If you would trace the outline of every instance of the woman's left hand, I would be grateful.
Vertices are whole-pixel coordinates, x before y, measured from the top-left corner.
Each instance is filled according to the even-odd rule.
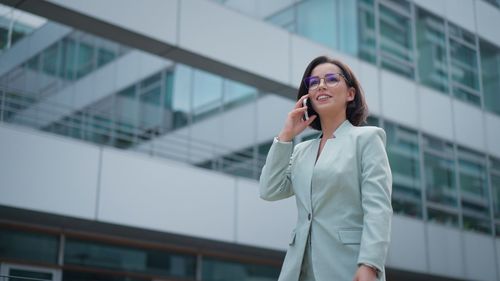
[[[377,277],[375,269],[365,265],[360,265],[362,266],[359,266],[354,277],[353,281],[376,281],[377,279]]]

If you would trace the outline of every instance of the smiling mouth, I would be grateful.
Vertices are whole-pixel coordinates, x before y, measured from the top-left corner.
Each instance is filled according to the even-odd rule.
[[[331,96],[323,94],[319,95],[316,99],[318,101],[323,101],[328,99],[332,97]]]

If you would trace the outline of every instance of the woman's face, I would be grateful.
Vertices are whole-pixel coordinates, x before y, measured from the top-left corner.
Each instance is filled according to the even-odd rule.
[[[324,63],[319,65],[318,65],[312,70],[311,75],[313,78],[308,80],[311,87],[309,87],[309,98],[314,110],[321,116],[329,116],[336,115],[340,112],[345,112],[346,110],[347,102],[354,100],[355,91],[354,88],[348,86],[345,78],[341,75],[342,71],[337,65],[330,63]]]

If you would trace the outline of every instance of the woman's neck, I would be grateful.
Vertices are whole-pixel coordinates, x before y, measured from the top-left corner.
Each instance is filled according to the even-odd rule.
[[[329,116],[325,118],[322,117],[320,120],[321,120],[321,126],[324,140],[333,137],[333,134],[335,131],[346,119],[345,113],[343,114],[339,114],[335,116]]]

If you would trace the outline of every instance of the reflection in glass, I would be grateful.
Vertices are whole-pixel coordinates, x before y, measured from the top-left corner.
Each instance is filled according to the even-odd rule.
[[[483,156],[477,153],[461,147],[458,152],[459,175],[464,229],[475,230],[487,233],[491,232],[491,229],[489,215],[489,200],[486,173],[485,160]]]
[[[384,126],[387,136],[387,151],[393,178],[393,206],[394,212],[414,217],[422,217],[422,203],[420,182],[419,161],[419,156],[418,137],[415,131],[399,126],[389,122],[385,122]]]
[[[485,41],[481,40],[480,43],[480,47],[482,75],[483,95],[484,99],[484,103],[485,109],[489,111],[500,115],[500,48],[493,45]]]
[[[336,17],[331,15],[336,15],[335,2],[337,1],[325,0],[310,0],[300,2],[297,6],[296,14],[297,20],[297,33],[303,36],[332,48],[337,48],[336,41],[338,35],[336,31]]]
[[[458,192],[455,177],[455,167],[453,147],[451,144],[433,137],[425,136],[423,138],[424,160],[424,170],[426,194],[427,198],[428,216],[429,220],[439,222],[445,224],[458,226]]]
[[[419,80],[424,84],[442,92],[448,93],[448,73],[445,32],[445,25],[443,20],[423,10],[419,9],[417,13],[417,33],[418,55]]]
[[[126,271],[143,273],[166,276],[190,278],[194,278],[196,257],[195,256],[164,252],[164,251],[149,249],[144,249],[80,240],[70,238],[66,240],[64,252],[64,261],[66,265],[76,265],[120,271]]]
[[[390,5],[379,5],[380,45],[382,67],[401,74],[410,78],[414,78],[414,62],[411,18],[409,10],[409,3],[406,1],[402,1],[397,4],[392,2]]]
[[[17,259],[36,262],[55,264],[57,263],[58,249],[59,241],[58,236],[39,233],[33,233],[9,229],[0,229],[0,258],[11,259]]]
[[[376,62],[376,37],[374,7],[374,0],[358,0],[358,20],[359,28],[358,26],[359,49],[359,57],[369,62],[374,63]]]
[[[480,105],[479,85],[478,68],[477,53],[474,35],[450,23],[449,28],[450,34],[449,39],[450,55],[451,61],[450,61],[453,92],[454,96],[462,100],[478,106]]]
[[[490,171],[490,178],[492,194],[493,204],[493,212],[495,223],[495,227],[496,231],[495,233],[497,237],[500,237],[500,159],[490,157],[489,163]]]
[[[240,263],[236,262],[219,260],[210,258],[204,258],[203,265],[202,280],[207,281],[232,281],[236,280],[241,281],[248,281],[255,280],[266,281],[277,280],[280,268],[276,266],[254,264]]]

